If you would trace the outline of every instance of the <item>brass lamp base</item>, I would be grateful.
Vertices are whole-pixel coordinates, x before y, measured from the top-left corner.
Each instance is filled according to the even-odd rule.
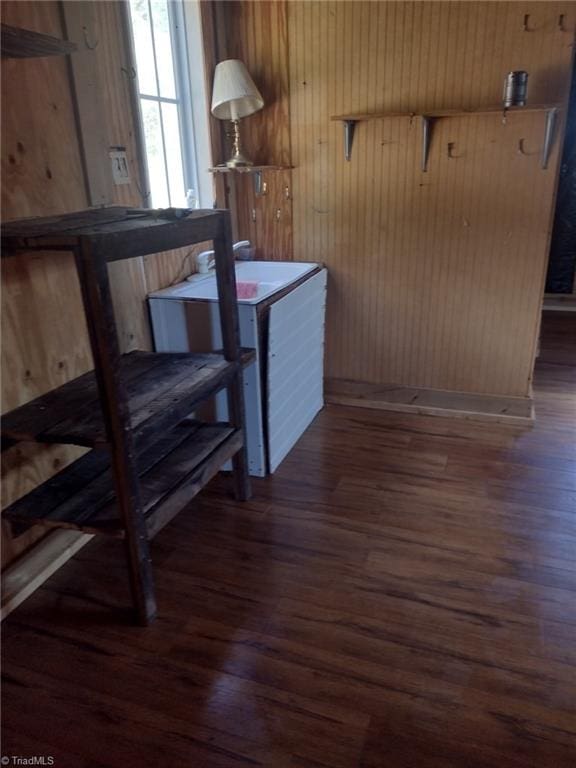
[[[233,120],[234,133],[233,146],[233,156],[226,162],[226,166],[230,168],[249,167],[253,165],[253,162],[244,156],[242,152],[239,124],[239,120]]]
[[[253,162],[241,155],[235,155],[227,161],[225,165],[229,168],[248,167],[253,166]]]

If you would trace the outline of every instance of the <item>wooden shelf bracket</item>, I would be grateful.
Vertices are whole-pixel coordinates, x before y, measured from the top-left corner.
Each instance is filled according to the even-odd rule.
[[[344,141],[345,157],[346,161],[350,161],[355,130],[357,121],[351,119],[343,120],[344,130]]]
[[[421,168],[421,172],[427,172],[429,155],[435,118],[426,115],[422,115],[422,145]]]
[[[256,196],[264,196],[267,192],[267,186],[263,179],[263,172],[260,170],[256,170],[253,174],[254,192]]]

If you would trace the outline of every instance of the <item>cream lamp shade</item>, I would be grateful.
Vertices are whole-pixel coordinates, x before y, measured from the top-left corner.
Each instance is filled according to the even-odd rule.
[[[264,101],[243,62],[235,59],[230,59],[218,63],[215,70],[211,110],[213,115],[218,119],[235,121],[252,114],[264,107]]]

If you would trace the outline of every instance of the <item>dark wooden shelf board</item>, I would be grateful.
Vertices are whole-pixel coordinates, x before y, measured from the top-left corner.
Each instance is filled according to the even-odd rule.
[[[221,236],[222,216],[219,210],[195,210],[182,213],[181,218],[176,218],[176,209],[156,210],[112,206],[104,208],[86,210],[60,216],[24,219],[5,223],[2,229],[2,255],[8,257],[20,251],[33,250],[69,250],[79,247],[81,243],[89,242],[94,257],[114,261],[152,254],[214,239]]]
[[[1,24],[1,58],[35,58],[70,54],[77,50],[76,44],[72,42],[63,40],[41,33],[4,24]]]
[[[186,419],[137,456],[136,464],[140,478],[140,492],[149,538],[156,534],[219,470],[243,445],[242,433],[226,424],[206,424]],[[3,518],[19,526],[40,525],[47,528],[65,528],[120,537],[124,537],[124,528],[117,509],[109,453],[105,451],[91,451],[3,511]]]
[[[137,445],[148,444],[186,417],[200,401],[214,394],[230,382],[237,369],[236,363],[227,362],[219,353],[191,354],[132,352],[121,357],[121,375],[127,390],[133,433]],[[107,443],[98,397],[97,383],[94,373],[90,372],[18,408],[2,417],[2,437],[8,447],[17,441],[70,444],[92,447]],[[254,361],[254,350],[243,350],[240,364],[244,366]]]

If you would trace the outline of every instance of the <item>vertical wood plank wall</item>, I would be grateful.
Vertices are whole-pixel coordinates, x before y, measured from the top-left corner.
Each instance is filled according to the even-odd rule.
[[[247,155],[257,164],[287,166],[291,165],[288,47],[288,25],[287,4],[283,2],[221,2],[226,56],[243,60],[264,97],[265,108],[244,121],[241,126],[243,141]],[[252,175],[238,174],[228,180],[236,185],[235,210],[239,236],[250,239],[257,246],[257,259],[290,260],[292,256],[292,182],[291,171],[266,172],[263,179],[267,186],[266,196],[255,195]],[[220,163],[226,158],[217,158]]]
[[[4,219],[56,213],[86,207],[87,201],[66,60],[63,56],[28,60],[3,60],[2,67],[3,130],[2,135],[2,211]],[[54,254],[50,262],[31,254],[16,260],[2,260],[2,409],[7,411],[89,369],[91,362],[78,285],[71,255]],[[66,446],[49,447],[21,445],[3,455],[2,474],[3,505],[22,495],[77,456],[78,449]],[[9,24],[63,37],[58,3],[12,3],[2,5],[2,20]],[[14,540],[3,524],[2,551],[4,566],[44,534],[34,529]]]
[[[327,335],[326,375],[330,378],[498,395],[527,396],[530,387],[558,162],[558,140],[547,172],[539,168],[544,127],[544,114],[512,115],[504,126],[499,116],[455,118],[437,121],[427,174],[420,171],[421,126],[417,120],[392,118],[357,124],[351,163],[344,161],[342,127],[329,116],[352,112],[471,108],[500,103],[504,75],[511,69],[528,70],[530,103],[566,101],[576,17],[574,2],[382,2],[286,2],[288,57],[275,48],[269,37],[285,38],[285,26],[269,24],[270,3],[230,3],[229,16],[243,55],[256,79],[288,62],[293,207],[292,233],[294,259],[325,261],[330,272]],[[266,112],[244,121],[244,132],[254,132],[261,153],[279,151],[273,134],[264,138],[258,119],[266,119]],[[244,229],[266,246],[266,229]],[[522,31],[524,15],[529,14],[529,32]],[[558,15],[564,14],[564,32],[558,28]],[[448,157],[447,144],[453,143],[453,158]],[[250,199],[239,200],[248,212]],[[525,155],[517,151],[522,138]]]
[[[74,113],[74,97],[65,56],[35,59],[2,60],[3,129],[2,134],[2,213],[4,221],[27,216],[51,215],[80,209],[89,206]],[[2,261],[2,410],[7,411],[93,368],[74,264],[70,255],[50,253],[46,259],[36,254]],[[103,105],[101,129],[107,146],[126,146],[132,184],[120,186],[110,185],[110,203],[141,205],[141,187],[135,141],[135,126],[130,104],[126,53],[122,35],[120,2],[95,2],[91,8],[95,27],[87,30],[90,45],[96,43],[92,64]],[[150,348],[150,337],[145,301],[147,292],[166,285],[193,271],[185,250],[110,265],[110,277],[122,350]],[[2,480],[3,506],[18,498],[77,457],[80,450],[70,446],[48,447],[22,444],[3,454]],[[3,2],[2,19],[5,23],[64,37],[60,3],[50,2]],[[35,529],[14,539],[5,526],[2,532],[2,566],[8,565],[46,534]],[[86,42],[76,41],[82,49]]]

